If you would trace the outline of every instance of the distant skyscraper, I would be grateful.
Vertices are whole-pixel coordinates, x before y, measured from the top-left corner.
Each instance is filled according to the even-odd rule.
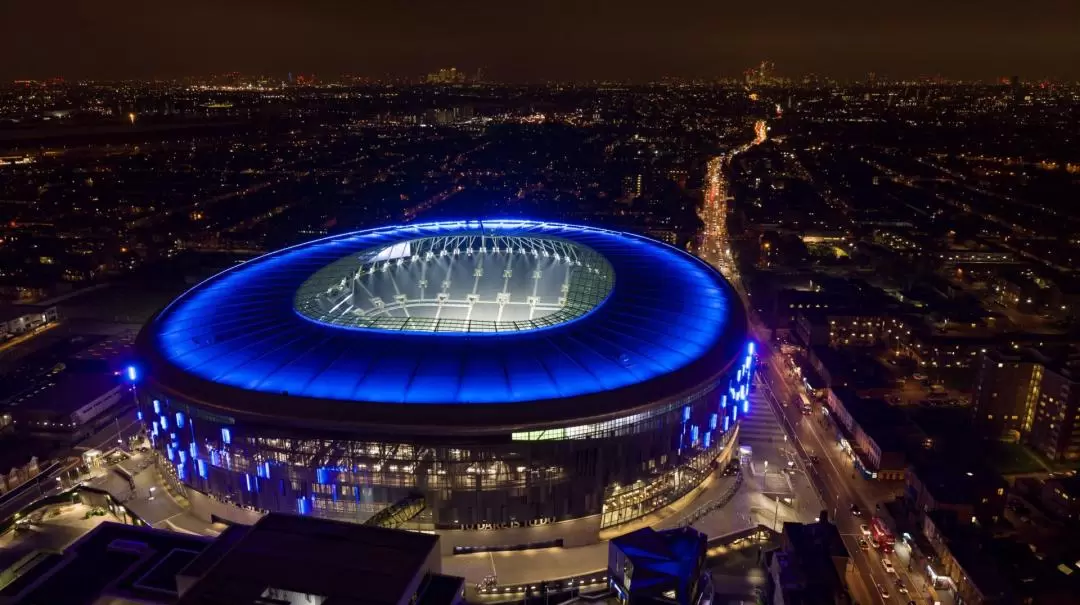
[[[1014,102],[1018,103],[1022,101],[1023,97],[1023,93],[1019,77],[1015,75],[1010,77],[1010,87],[1013,99]]]
[[[746,71],[745,76],[746,84],[751,87],[760,86],[768,86],[777,83],[777,79],[775,73],[775,64],[771,61],[763,60],[756,66]]]
[[[435,72],[429,73],[425,79],[427,83],[438,84],[457,84],[464,83],[466,79],[465,73],[457,70],[455,66],[448,68],[442,68]]]

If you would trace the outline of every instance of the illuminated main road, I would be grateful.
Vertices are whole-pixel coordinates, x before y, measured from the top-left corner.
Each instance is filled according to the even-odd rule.
[[[735,286],[749,314],[751,329],[760,343],[759,383],[755,400],[768,407],[781,422],[784,442],[782,449],[783,464],[791,463],[793,484],[809,486],[814,502],[801,504],[800,509],[826,510],[836,524],[859,573],[852,587],[853,596],[859,603],[907,602],[907,597],[897,593],[894,579],[884,572],[878,553],[863,551],[859,546],[860,524],[869,522],[868,517],[855,517],[850,511],[851,504],[856,503],[869,515],[874,509],[866,504],[851,484],[850,469],[844,468],[838,448],[810,426],[812,422],[797,414],[793,421],[786,404],[793,395],[792,388],[778,369],[780,356],[772,349],[769,331],[758,320],[742,286],[731,252],[727,223],[731,200],[726,173],[732,158],[767,139],[767,124],[761,119],[755,125],[755,137],[753,141],[710,160],[707,166],[703,204],[699,214],[703,222],[703,230],[698,242],[697,254],[718,269]],[[762,443],[754,443],[754,458],[769,458],[772,439]],[[818,455],[823,461],[817,466],[805,464],[809,455]],[[884,585],[890,594],[890,599],[882,599],[876,585]],[[897,565],[897,570],[906,575],[902,565]],[[912,579],[908,578],[905,583],[912,587]]]

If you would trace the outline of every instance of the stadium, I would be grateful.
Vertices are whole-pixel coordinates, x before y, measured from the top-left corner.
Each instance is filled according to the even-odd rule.
[[[747,339],[745,314],[733,290],[714,269],[685,252],[641,236],[588,227],[529,221],[460,221],[372,229],[304,243],[243,263],[196,286],[158,313],[137,337],[140,412],[156,450],[179,488],[240,509],[290,512],[362,522],[398,502],[423,499],[411,527],[443,530],[531,526],[592,517],[602,529],[637,519],[684,497],[731,454],[753,371],[754,347]]]

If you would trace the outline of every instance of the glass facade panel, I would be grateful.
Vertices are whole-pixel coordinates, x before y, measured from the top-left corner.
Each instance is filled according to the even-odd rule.
[[[699,485],[731,443],[752,381],[752,354],[748,354],[727,379],[650,410],[596,423],[510,433],[498,439],[373,438],[357,435],[328,436],[304,429],[239,422],[219,414],[207,414],[191,404],[145,390],[140,392],[146,422],[160,425],[161,419],[182,414],[187,418],[183,430],[151,433],[154,444],[185,484],[233,504],[256,509],[318,515],[361,522],[383,508],[416,493],[423,494],[428,506],[422,519],[439,529],[483,524],[506,525],[563,520],[601,514],[604,527],[629,521],[668,505]]]

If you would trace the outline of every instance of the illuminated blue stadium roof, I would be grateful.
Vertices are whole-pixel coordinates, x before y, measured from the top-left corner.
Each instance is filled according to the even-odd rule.
[[[744,319],[730,288],[715,271],[689,254],[644,237],[593,228],[528,221],[470,221],[411,225],[356,232],[310,242],[260,257],[211,278],[174,301],[150,323],[139,338],[151,377],[201,383],[204,399],[207,387],[224,386],[294,398],[389,404],[494,404],[572,398],[646,384],[688,371],[685,380],[710,380],[742,346]]]

